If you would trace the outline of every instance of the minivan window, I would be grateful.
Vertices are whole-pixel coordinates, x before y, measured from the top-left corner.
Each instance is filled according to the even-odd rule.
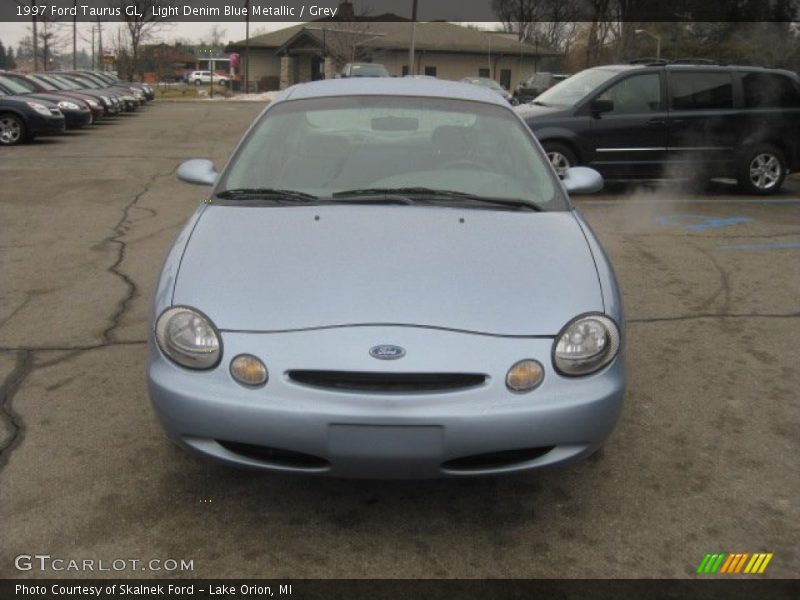
[[[688,110],[725,109],[733,107],[733,93],[732,78],[729,73],[703,71],[705,72],[670,72],[670,108],[674,110]]]
[[[537,103],[550,106],[573,106],[608,80],[617,75],[619,71],[596,68],[583,71],[555,85],[536,98]]]
[[[742,79],[745,105],[748,108],[785,108],[800,107],[800,92],[797,86],[790,78],[783,75],[768,73],[751,72],[746,74]]]
[[[648,73],[631,76],[616,83],[602,94],[599,99],[612,101],[614,106],[610,114],[628,114],[652,112],[660,110],[661,104],[661,90],[660,77],[658,73]]]

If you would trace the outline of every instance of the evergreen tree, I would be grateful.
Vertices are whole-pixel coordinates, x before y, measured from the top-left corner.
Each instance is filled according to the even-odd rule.
[[[0,69],[6,69],[8,68],[7,64],[7,60],[6,51],[4,46],[1,40],[0,41]]]
[[[9,70],[13,70],[17,68],[17,65],[15,60],[13,47],[9,47],[6,52],[6,68]]]

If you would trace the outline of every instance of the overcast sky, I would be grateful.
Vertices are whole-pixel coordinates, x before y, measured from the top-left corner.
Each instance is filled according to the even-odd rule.
[[[201,22],[193,23],[182,22],[171,24],[158,33],[155,41],[169,41],[180,38],[196,41],[209,38],[209,33],[214,23]],[[15,50],[21,39],[30,35],[30,25],[26,23],[6,22],[0,22],[0,40],[6,46],[13,46]],[[224,22],[218,24],[226,33],[222,38],[226,41],[237,41],[245,38],[245,23]],[[91,37],[91,23],[85,22],[78,22],[78,48],[85,47],[89,52],[91,42],[85,42],[81,40],[81,35],[89,41]],[[260,22],[251,24],[251,36],[257,31],[262,32],[271,31],[289,26],[296,23],[280,23]],[[109,22],[104,24],[103,30],[104,46],[109,47],[109,35],[116,35],[116,30],[122,23]],[[71,48],[71,23],[65,23],[60,26],[64,31]]]
[[[155,35],[153,40],[147,40],[147,43],[158,42],[170,42],[176,39],[187,39],[194,42],[204,39],[209,40],[211,29],[216,23],[205,22],[181,23],[170,23]],[[30,35],[30,23],[0,22],[0,39],[6,47],[11,46],[16,50],[21,39]],[[245,39],[245,23],[231,22],[222,22],[218,24],[225,33],[222,38],[225,42]],[[272,31],[297,24],[295,22],[257,22],[250,25],[251,36],[261,33]],[[91,23],[85,22],[78,22],[78,48],[85,48],[89,53],[91,42]],[[108,49],[111,45],[111,36],[116,36],[117,28],[125,24],[118,22],[108,22],[103,25],[103,45]],[[63,51],[67,52],[71,51],[72,27],[71,23],[64,23],[59,25],[63,30],[64,37],[68,40]],[[469,24],[488,29],[494,29],[497,23],[475,23]]]

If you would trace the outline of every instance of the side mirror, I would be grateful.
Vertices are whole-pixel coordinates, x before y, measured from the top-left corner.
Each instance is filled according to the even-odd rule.
[[[180,165],[176,173],[176,177],[180,180],[191,184],[200,185],[212,185],[217,181],[218,174],[212,161],[205,159],[193,159],[185,162]]]
[[[590,104],[590,110],[593,115],[601,115],[599,114],[610,112],[614,110],[614,104],[612,100],[593,100]]]
[[[604,184],[603,179],[599,172],[591,168],[578,166],[567,169],[561,181],[564,187],[569,194],[590,194],[602,190]]]

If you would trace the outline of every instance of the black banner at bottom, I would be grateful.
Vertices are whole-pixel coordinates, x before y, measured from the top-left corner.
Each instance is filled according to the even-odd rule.
[[[523,599],[572,600],[640,599],[657,600],[723,600],[786,599],[797,600],[800,596],[800,580],[735,579],[693,580],[498,580],[342,580],[245,580],[223,579],[218,580],[48,579],[0,579],[0,599],[5,600],[33,599],[40,600],[124,599],[135,600],[202,600],[211,599],[274,598],[284,600],[358,600],[365,599],[466,600]]]

